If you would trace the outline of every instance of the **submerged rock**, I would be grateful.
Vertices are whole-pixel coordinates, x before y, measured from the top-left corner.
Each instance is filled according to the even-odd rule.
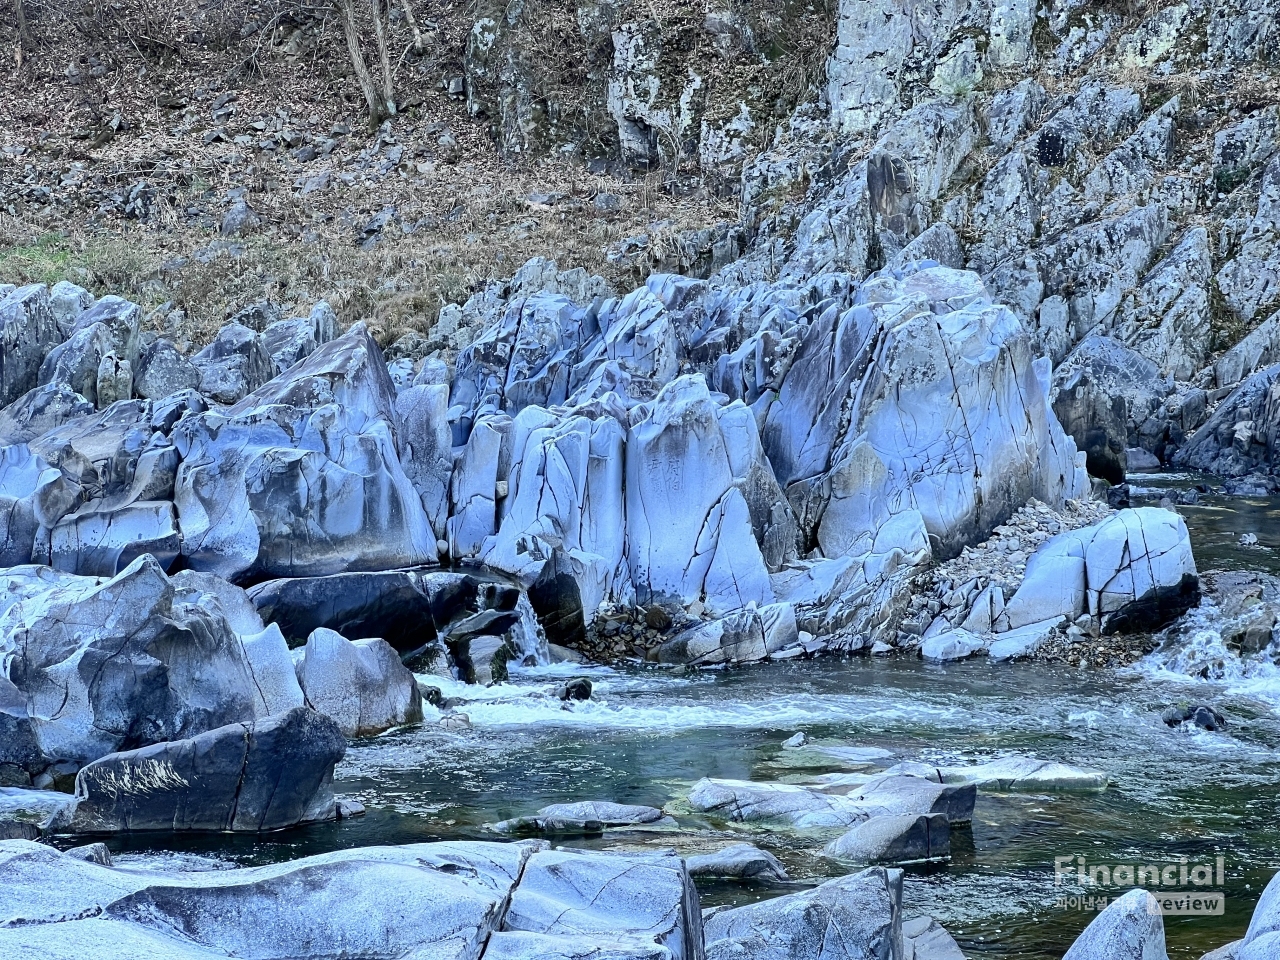
[[[1224,716],[1211,706],[1204,704],[1194,704],[1171,707],[1162,712],[1162,720],[1170,727],[1177,727],[1185,723],[1190,723],[1199,728],[1211,731],[1217,731],[1225,729],[1228,724]]]
[[[597,801],[584,801],[574,803],[550,805],[539,810],[535,816],[517,818],[496,823],[492,828],[495,832],[510,834],[598,834],[609,828],[634,826],[667,825],[675,823],[658,808]]]
[[[740,843],[731,845],[713,853],[689,857],[686,861],[690,875],[696,877],[700,876],[733,879],[747,881],[784,883],[790,880],[785,867],[774,855],[749,843]]]
[[[894,863],[943,859],[950,857],[950,825],[945,814],[933,814],[925,816],[904,815],[875,817],[861,824],[824,848],[826,854],[839,859],[865,863],[887,862]]]
[[[84,767],[76,777],[75,804],[53,816],[48,828],[55,832],[86,833],[157,831],[265,832],[338,816],[332,789],[333,766],[345,755],[346,743],[335,722],[308,709],[297,708],[265,720],[219,728],[187,740],[177,740],[104,757]]]

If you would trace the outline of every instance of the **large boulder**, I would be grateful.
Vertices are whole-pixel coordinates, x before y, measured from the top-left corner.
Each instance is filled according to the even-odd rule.
[[[1075,619],[1085,614],[1100,618],[1103,633],[1153,631],[1161,628],[1199,602],[1199,583],[1185,520],[1173,511],[1150,508],[1125,509],[1096,525],[1057,535],[1044,543],[1030,559],[1021,585],[996,621],[996,631],[1015,629],[1058,615]]]
[[[1280,948],[1280,874],[1276,874],[1267,885],[1258,902],[1245,935],[1235,947],[1230,960],[1265,960],[1276,955]]]
[[[48,353],[40,367],[39,384],[64,383],[103,409],[116,399],[128,399],[128,397],[98,397],[99,371],[105,359],[110,355],[131,366],[137,360],[139,327],[141,322],[141,310],[137,305],[112,295],[97,301],[76,319],[72,335]]]
[[[318,957],[425,957],[476,960],[500,924],[505,904],[537,844],[443,843],[349,849],[270,866],[205,872],[167,872],[107,868],[25,840],[0,842],[0,880],[6,893],[0,921],[0,955],[66,960],[89,957],[111,960],[163,957],[173,960],[213,960],[230,956],[257,957],[261,960],[314,960]]]
[[[530,859],[513,894],[502,927],[504,931],[544,934],[573,941],[580,937],[618,936],[639,937],[666,948],[672,960],[703,960],[703,932],[697,892],[683,860],[673,855],[616,855],[565,849],[538,852]]]
[[[201,371],[192,363],[169,341],[163,338],[158,338],[140,350],[134,369],[134,388],[138,396],[148,399],[159,400],[184,390],[197,389],[201,384]]]
[[[264,621],[277,624],[287,640],[300,645],[318,628],[327,628],[348,637],[381,636],[406,658],[437,645],[441,637],[457,638],[482,631],[490,635],[512,635],[520,654],[538,654],[541,642],[534,624],[531,630],[518,586],[477,571],[408,570],[341,574],[325,577],[270,580],[250,588],[248,593]]]
[[[275,373],[271,357],[259,336],[251,329],[239,323],[229,323],[221,329],[212,342],[193,357],[190,362],[199,374],[199,391],[209,399],[221,404],[234,404],[267,382]]]
[[[40,531],[54,525],[79,497],[79,488],[41,458],[34,455],[25,444],[0,447],[0,566],[14,566],[31,562]]]
[[[104,757],[82,768],[76,778],[75,804],[54,816],[48,828],[57,832],[90,833],[162,831],[263,832],[337,817],[337,805],[332,792],[333,767],[345,755],[346,741],[336,723],[316,712],[299,707],[261,721],[224,726],[189,739],[163,743]]]
[[[863,863],[889,862],[894,863],[943,859],[950,857],[950,825],[944,813],[925,815],[905,815],[876,817],[862,823],[824,848],[825,853],[835,858]]]
[[[320,575],[352,570],[413,566],[436,559],[435,537],[419,496],[401,466],[396,443],[394,395],[379,348],[362,324],[316,351],[308,359],[225,410],[184,418],[172,432],[182,458],[174,494],[183,540],[183,555],[192,568],[217,573],[225,578]]]
[[[1155,898],[1147,890],[1135,889],[1115,899],[1094,919],[1063,956],[1065,960],[1167,960],[1162,914]]]
[[[788,602],[757,607],[753,602],[744,609],[715,620],[708,621],[681,632],[658,648],[658,661],[665,663],[681,663],[698,666],[761,661],[797,642],[798,634],[794,610]]]
[[[774,855],[749,843],[736,843],[712,853],[688,857],[686,861],[690,875],[700,877],[726,878],[745,881],[785,883],[791,880],[784,866]]]
[[[0,445],[26,443],[69,422],[94,413],[95,405],[64,383],[55,382],[29,390],[0,411]]]
[[[335,720],[344,735],[352,737],[376,734],[395,726],[421,721],[423,717],[421,696],[414,676],[403,664],[394,649],[383,639],[364,639],[352,642],[332,630],[321,628],[313,632],[307,642],[303,660],[297,666],[298,681],[309,705],[322,714]]]
[[[248,722],[256,718],[254,686],[242,644],[219,609],[203,603],[182,602],[158,562],[144,555],[111,580],[66,575],[41,567],[19,567],[0,574],[0,657],[6,661],[9,680],[22,692],[43,755],[84,764],[107,754],[163,741],[188,738],[228,724]]]
[[[828,882],[804,892],[715,913],[705,922],[706,960],[733,960],[747,956],[755,960],[897,960],[904,955],[901,911],[902,871],[877,867]]]
[[[1280,389],[1276,385],[1280,377],[1280,363],[1274,363],[1248,377],[1218,404],[1211,415],[1176,453],[1173,461],[1175,466],[1231,477],[1257,472],[1273,472],[1280,458]]]

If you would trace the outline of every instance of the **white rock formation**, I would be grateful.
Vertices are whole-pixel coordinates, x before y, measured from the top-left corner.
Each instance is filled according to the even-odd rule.
[[[403,724],[420,721],[423,717],[421,696],[414,677],[391,646],[383,639],[364,639],[352,642],[332,630],[322,628],[314,631],[308,639],[302,661],[296,666],[298,682],[309,706],[336,721],[344,734],[350,737],[372,735]]]

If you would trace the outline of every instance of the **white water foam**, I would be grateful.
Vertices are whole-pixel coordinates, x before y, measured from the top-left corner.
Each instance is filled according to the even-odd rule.
[[[1250,656],[1239,656],[1226,647],[1221,634],[1222,616],[1215,603],[1206,598],[1199,607],[1189,612],[1161,635],[1162,645],[1130,669],[1153,681],[1179,684],[1193,688],[1214,688],[1224,693],[1258,700],[1280,714],[1280,667],[1274,662],[1275,650],[1271,648]]]

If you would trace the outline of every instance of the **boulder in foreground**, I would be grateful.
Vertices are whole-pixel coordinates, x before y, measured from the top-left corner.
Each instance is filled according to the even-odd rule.
[[[312,710],[298,708],[255,723],[232,724],[190,739],[164,743],[104,757],[83,768],[77,776],[75,803],[52,817],[49,828],[60,833],[101,833],[149,830],[263,832],[336,817],[337,807],[332,790],[333,766],[345,755],[346,743],[336,723]]]

